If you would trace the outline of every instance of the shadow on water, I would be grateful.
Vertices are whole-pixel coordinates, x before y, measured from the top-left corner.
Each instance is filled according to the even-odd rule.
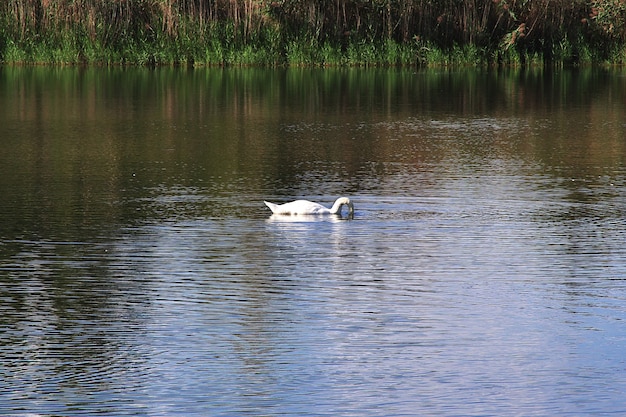
[[[564,415],[570,413],[619,413],[626,410],[624,369],[626,276],[625,78],[622,70],[516,71],[490,72],[398,69],[350,70],[0,68],[0,190],[0,323],[1,327],[0,415],[303,415]],[[263,202],[304,198],[326,204],[347,195],[356,203],[356,217],[271,216]]]

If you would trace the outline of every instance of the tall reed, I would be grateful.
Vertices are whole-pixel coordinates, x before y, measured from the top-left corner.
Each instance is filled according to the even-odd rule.
[[[260,0],[6,0],[0,3],[0,58],[5,61],[101,62],[166,63],[195,63],[222,64],[251,62],[269,64],[362,64],[377,60],[381,63],[428,63],[437,56],[451,56],[459,51],[471,51],[471,62],[529,61],[529,57],[539,56],[545,61],[569,59],[566,55],[579,59],[623,61],[626,39],[626,0]]]

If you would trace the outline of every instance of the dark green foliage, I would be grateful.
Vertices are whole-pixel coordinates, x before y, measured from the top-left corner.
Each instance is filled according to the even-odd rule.
[[[157,65],[161,64],[212,65],[460,65],[528,64],[533,62],[578,64],[588,62],[623,63],[626,47],[626,2],[622,0],[248,0],[8,0],[0,3],[0,58],[5,62],[26,62]]]

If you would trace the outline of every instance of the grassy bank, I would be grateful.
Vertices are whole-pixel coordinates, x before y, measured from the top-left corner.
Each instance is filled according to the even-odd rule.
[[[173,65],[428,65],[482,65],[581,64],[594,63],[621,64],[626,62],[626,2],[619,0],[473,0],[460,2],[452,0],[179,0],[9,0],[0,4],[0,60],[9,63]]]

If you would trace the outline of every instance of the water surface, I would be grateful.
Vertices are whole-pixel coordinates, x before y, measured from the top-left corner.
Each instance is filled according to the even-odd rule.
[[[477,415],[605,415],[626,413],[626,167],[626,78],[621,70],[475,72],[471,71],[345,70],[1,68],[0,73],[0,210],[0,414],[9,416],[58,415],[163,416],[306,415],[326,416]],[[307,198],[329,205],[340,195],[349,196],[356,205],[355,218],[273,218],[262,202]]]

